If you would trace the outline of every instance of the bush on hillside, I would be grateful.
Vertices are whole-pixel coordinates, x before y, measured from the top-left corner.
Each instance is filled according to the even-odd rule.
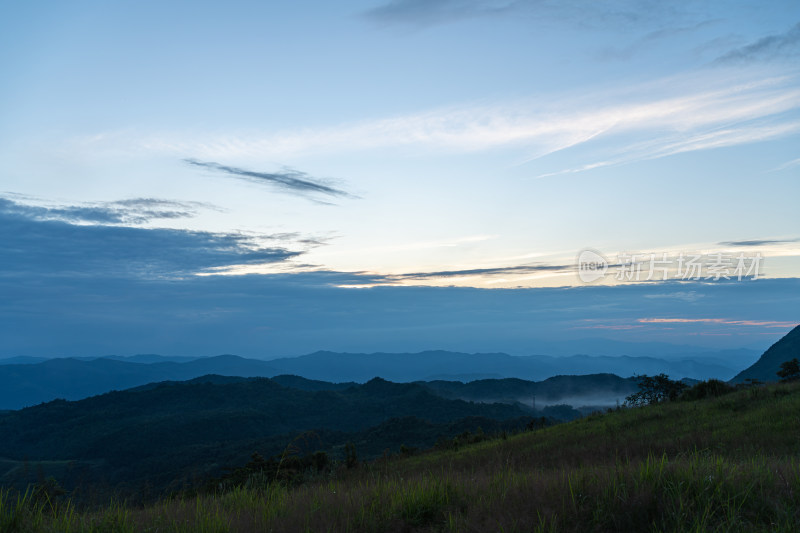
[[[684,391],[681,395],[681,399],[688,400],[695,400],[717,397],[736,391],[736,388],[722,381],[715,379],[710,379],[706,381],[703,381]]]

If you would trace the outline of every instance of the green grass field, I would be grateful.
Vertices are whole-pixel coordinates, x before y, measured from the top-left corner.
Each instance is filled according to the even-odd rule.
[[[140,509],[114,503],[95,511],[78,511],[66,500],[55,503],[40,494],[15,495],[5,491],[0,499],[0,532],[77,532],[382,531],[610,531],[800,531],[800,383],[749,388],[710,400],[682,401],[595,415],[570,423],[447,450],[378,460],[350,470],[342,469],[290,489],[268,479],[254,479],[249,485],[219,494],[169,499]]]

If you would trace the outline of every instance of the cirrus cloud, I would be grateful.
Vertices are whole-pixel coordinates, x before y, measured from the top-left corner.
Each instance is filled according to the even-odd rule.
[[[309,176],[307,173],[288,168],[278,172],[257,172],[212,162],[204,162],[193,159],[183,159],[187,164],[209,170],[218,172],[251,182],[269,185],[282,192],[305,196],[318,194],[337,197],[357,198],[355,196],[341,189],[334,187],[331,183]]]
[[[74,148],[97,152],[106,149],[118,151],[120,142],[132,150],[174,155],[197,154],[187,163],[251,181],[266,184],[292,194],[344,197],[354,196],[331,183],[292,169],[276,172],[253,171],[212,162],[217,159],[278,159],[391,150],[410,150],[439,156],[510,149],[509,162],[523,164],[566,149],[581,146],[587,150],[574,158],[575,166],[544,173],[540,177],[579,172],[595,168],[669,156],[680,153],[721,148],[786,137],[800,132],[800,90],[798,73],[770,75],[762,69],[748,74],[734,69],[726,74],[718,69],[711,78],[708,73],[677,77],[605,93],[593,93],[591,99],[558,95],[542,96],[499,104],[461,105],[402,115],[306,129],[243,135],[235,132],[211,135],[196,133],[108,136],[96,136],[75,141]]]

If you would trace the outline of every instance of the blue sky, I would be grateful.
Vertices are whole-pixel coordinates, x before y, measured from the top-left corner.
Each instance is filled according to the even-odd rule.
[[[800,320],[796,297],[800,266],[800,6],[797,2],[451,1],[400,0],[388,2],[27,2],[0,6],[0,215],[3,355],[220,351],[275,355],[320,349],[379,350],[439,348],[536,352],[536,343],[583,336],[727,347],[767,345]],[[714,256],[760,258],[758,280],[680,280],[677,258],[699,255],[707,268]],[[634,255],[669,258],[669,279],[618,279],[619,265]],[[576,273],[576,257],[587,247],[609,261],[609,275],[586,286]],[[604,310],[587,303],[600,294],[614,304]],[[534,328],[519,316],[543,312]]]

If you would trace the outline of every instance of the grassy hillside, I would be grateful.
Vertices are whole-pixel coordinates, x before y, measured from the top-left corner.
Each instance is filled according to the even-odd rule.
[[[252,479],[250,485],[219,494],[169,500],[143,508],[116,506],[89,513],[77,513],[66,502],[52,507],[29,495],[27,503],[7,496],[0,509],[0,531],[217,531],[688,531],[797,531],[800,525],[800,383],[746,389],[717,398],[617,411],[515,436],[418,455],[381,460],[349,470],[339,469],[299,487],[289,488],[268,479]]]

